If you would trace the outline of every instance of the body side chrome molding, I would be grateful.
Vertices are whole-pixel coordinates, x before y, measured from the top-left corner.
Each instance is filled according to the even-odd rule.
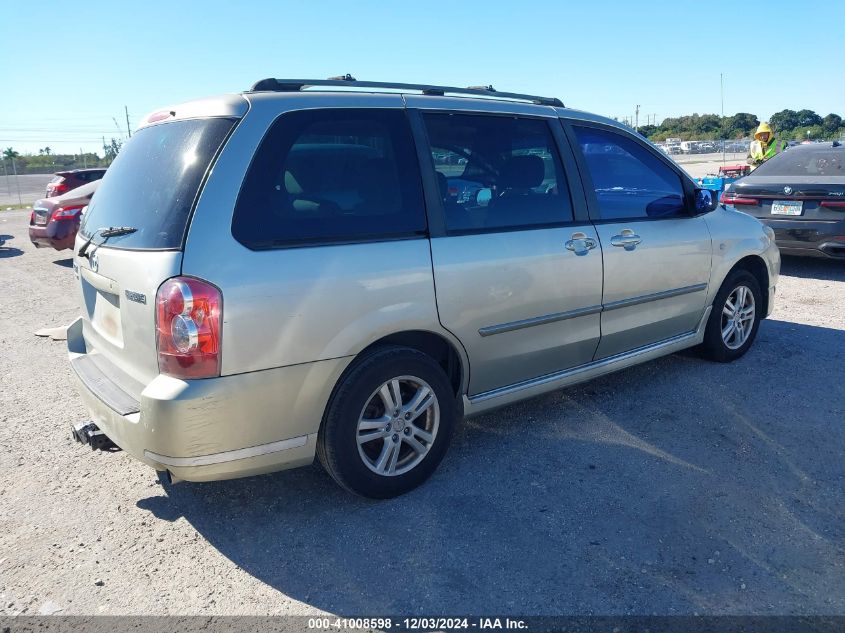
[[[467,416],[476,415],[494,408],[560,388],[588,380],[642,362],[660,357],[700,343],[703,339],[707,321],[713,306],[708,306],[695,330],[610,357],[532,379],[480,393],[474,396],[464,396],[464,409]]]
[[[630,298],[616,301],[606,304],[586,307],[564,312],[556,313],[500,324],[482,327],[478,331],[479,335],[483,337],[560,321],[641,304],[645,303],[702,291],[707,289],[708,283],[703,283]]]
[[[693,285],[630,298],[611,302],[603,305],[604,310],[608,311],[641,304],[653,301],[674,297],[706,290],[708,286],[707,282]]]
[[[595,305],[564,312],[550,314],[496,325],[482,327],[478,331],[482,337],[521,329],[560,321],[578,317],[596,314],[602,311],[602,305]]]
[[[146,450],[144,452],[145,457],[164,465],[176,467],[191,467],[212,465],[249,458],[256,457],[293,448],[298,448],[306,445],[309,436],[305,435],[297,437],[261,445],[206,455],[190,457],[168,457]]]

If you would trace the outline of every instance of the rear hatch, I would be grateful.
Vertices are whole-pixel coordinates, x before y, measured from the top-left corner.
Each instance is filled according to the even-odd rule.
[[[144,387],[159,373],[155,331],[155,299],[158,288],[167,279],[180,274],[184,240],[194,203],[220,149],[237,122],[237,116],[174,119],[140,129],[122,149],[102,180],[83,218],[75,245],[74,267],[78,276],[82,302],[83,335],[88,356],[102,373],[138,400]],[[99,231],[113,227],[126,227],[134,230],[128,234],[103,237]],[[79,252],[90,239],[85,255],[80,257]]]

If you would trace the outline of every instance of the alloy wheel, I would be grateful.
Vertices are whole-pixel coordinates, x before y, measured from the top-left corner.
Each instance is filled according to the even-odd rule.
[[[422,379],[412,376],[399,376],[386,381],[370,395],[359,417],[356,434],[359,454],[365,465],[373,472],[382,476],[397,476],[410,471],[422,461],[431,449],[437,434],[440,418],[439,404],[433,389]]]
[[[729,294],[723,307],[721,318],[721,333],[724,344],[731,350],[736,350],[743,346],[751,334],[756,316],[756,307],[753,293],[747,286],[739,285]]]

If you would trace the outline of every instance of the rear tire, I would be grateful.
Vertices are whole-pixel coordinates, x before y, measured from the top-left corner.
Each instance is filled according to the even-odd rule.
[[[378,349],[356,361],[341,379],[329,403],[318,435],[317,455],[324,468],[340,486],[353,493],[370,498],[390,498],[412,490],[430,477],[446,453],[458,415],[456,398],[446,374],[434,359],[414,349],[390,346]]]
[[[712,310],[708,320],[703,343],[699,346],[699,350],[704,357],[717,362],[731,362],[743,356],[752,345],[763,316],[763,297],[758,281],[748,270],[738,269],[730,273],[714,299]]]

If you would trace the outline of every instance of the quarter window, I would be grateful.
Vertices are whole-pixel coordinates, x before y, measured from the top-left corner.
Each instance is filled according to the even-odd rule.
[[[441,199],[443,203],[447,231],[472,231],[549,225],[573,221],[572,205],[561,165],[548,124],[545,120],[481,115],[428,113],[423,115],[427,131]]]
[[[591,178],[598,204],[598,220],[676,217],[684,213],[684,192],[680,176],[668,166],[634,140],[615,132],[589,127],[573,126]]]
[[[408,237],[425,234],[426,225],[420,176],[407,119],[403,111],[383,109],[344,109],[340,110],[307,110],[281,115],[260,145],[240,193],[233,218],[232,230],[234,237],[249,248],[268,248],[307,243],[328,243]]]

